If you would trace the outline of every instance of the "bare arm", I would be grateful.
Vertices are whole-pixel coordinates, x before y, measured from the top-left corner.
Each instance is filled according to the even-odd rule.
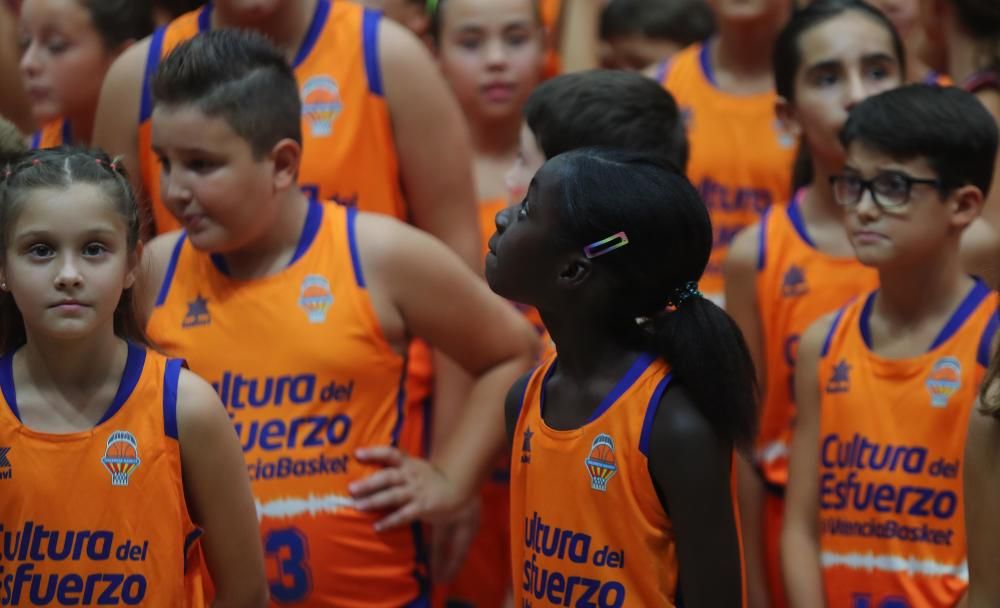
[[[684,606],[694,607],[742,606],[741,560],[731,487],[732,445],[719,438],[681,385],[674,385],[665,392],[653,423],[649,457],[649,470],[666,503],[676,537],[679,566],[679,585],[683,590]]]
[[[181,235],[181,232],[172,232],[153,239],[143,246],[140,267],[139,278],[134,288],[135,300],[135,305],[141,325],[145,326],[151,315],[166,274],[168,264],[177,242]]]
[[[964,482],[966,527],[968,534],[969,587],[967,600],[969,608],[986,608],[1000,605],[1000,578],[996,575],[1000,568],[1000,554],[997,550],[997,542],[1000,537],[1000,523],[996,516],[1000,506],[1000,421],[993,417],[979,413],[978,408],[971,413],[965,451]]]
[[[241,449],[225,409],[212,387],[192,373],[182,369],[178,387],[177,417],[185,494],[193,518],[204,531],[202,541],[215,590],[214,608],[247,608],[267,605],[268,597],[263,555],[254,503]]]
[[[461,110],[426,48],[409,32],[394,22],[382,19],[379,38],[379,48],[384,76],[385,95],[391,115],[403,189],[410,212],[410,220],[413,225],[437,237],[462,258],[470,268],[479,268],[481,256],[471,161],[471,143]]]
[[[799,348],[799,357],[795,372],[795,390],[797,413],[789,460],[789,481],[786,496],[786,507],[781,542],[782,568],[789,605],[793,608],[817,608],[825,605],[820,558],[819,529],[819,466],[820,404],[818,370],[821,348],[832,322],[832,316],[827,316],[814,323],[803,335]]]
[[[562,4],[561,27],[561,34],[558,42],[560,55],[562,59],[562,72],[567,73],[597,68],[600,64],[600,44],[599,33],[601,13],[608,0],[573,0]]]
[[[763,352],[762,329],[756,294],[757,262],[759,243],[759,223],[745,229],[733,240],[725,264],[725,294],[728,312],[736,322],[742,331],[755,366],[759,386],[766,391],[766,362]],[[763,538],[765,487],[762,479],[753,462],[748,462],[742,456],[737,459],[739,500],[746,566],[748,597],[751,608],[767,608],[771,605],[766,572],[766,555]]]

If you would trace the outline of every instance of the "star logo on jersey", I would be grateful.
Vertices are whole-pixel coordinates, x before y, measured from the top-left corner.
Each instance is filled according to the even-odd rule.
[[[330,137],[333,130],[333,125],[343,108],[343,104],[338,85],[336,81],[327,75],[313,77],[307,80],[303,87],[300,95],[302,102],[302,115],[312,136],[318,138]]]
[[[834,366],[833,373],[826,386],[826,392],[830,394],[845,393],[850,389],[850,382],[849,375],[851,368],[843,358],[838,364]]]
[[[531,457],[531,440],[534,434],[528,426],[523,434],[523,438],[521,459],[521,463],[527,464],[530,463]]]
[[[334,300],[329,283],[325,277],[318,275],[307,275],[303,280],[300,289],[299,305],[306,313],[310,323],[318,324],[326,321],[328,311]]]
[[[795,265],[791,265],[784,275],[782,282],[782,295],[787,298],[801,296],[808,292],[808,286],[806,282],[805,274],[801,268]]]
[[[9,452],[11,451],[11,447],[0,447],[0,480],[10,479],[12,476],[12,465],[8,457]]]
[[[612,437],[602,433],[593,440],[591,449],[585,461],[586,468],[591,480],[591,489],[606,493],[608,482],[616,475],[618,468],[615,453],[614,441]]]
[[[961,388],[961,364],[955,357],[945,357],[940,359],[934,364],[925,384],[931,398],[931,406],[937,408],[945,408],[953,394]]]
[[[112,432],[107,441],[105,454],[101,462],[111,475],[113,487],[122,487],[127,486],[131,475],[141,463],[138,453],[138,444],[134,435],[127,431],[119,431]]]
[[[195,299],[189,302],[186,314],[182,322],[182,328],[186,329],[194,327],[210,325],[211,321],[211,317],[209,312],[207,299],[198,294]]]

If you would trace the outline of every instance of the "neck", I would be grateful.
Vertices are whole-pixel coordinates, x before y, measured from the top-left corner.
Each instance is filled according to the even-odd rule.
[[[110,325],[96,337],[92,335],[82,339],[63,341],[57,341],[34,338],[29,334],[28,339],[22,350],[26,369],[36,386],[51,386],[63,393],[80,391],[103,386],[108,380],[109,372],[119,374],[124,367],[127,351],[126,343],[113,333]],[[72,404],[76,399],[69,399]]]
[[[289,60],[293,59],[304,39],[319,0],[296,0],[280,2],[273,12],[266,15],[249,17],[236,11],[227,11],[222,3],[215,4],[212,19],[212,27],[243,27],[253,29],[267,37],[280,48],[284,50]]]
[[[580,385],[591,379],[611,375],[617,376],[624,362],[630,361],[631,350],[623,345],[620,332],[610,331],[598,320],[571,313],[557,317],[541,312],[542,319],[558,352],[558,372]]]
[[[718,22],[718,34],[715,39],[711,50],[715,64],[720,68],[738,77],[750,78],[766,76],[770,78],[773,70],[773,46],[779,30],[778,26],[769,22],[773,17],[752,22],[742,22],[738,23]]]
[[[277,204],[279,211],[273,222],[268,223],[263,234],[238,250],[223,254],[230,276],[239,279],[251,279],[260,278],[274,274],[287,266],[290,262],[301,237],[310,202],[297,188],[287,192]]]
[[[879,269],[880,290],[876,305],[880,315],[890,320],[893,325],[904,325],[917,324],[928,318],[948,314],[954,309],[956,301],[964,297],[971,279],[965,274],[955,247],[952,254],[935,252],[934,257],[925,263],[907,264],[906,268]]]
[[[824,221],[834,220],[838,222],[842,221],[843,211],[836,201],[830,183],[829,178],[837,172],[814,159],[812,164],[813,180],[807,188],[802,198],[804,208],[808,208],[810,217],[820,218]]]
[[[70,128],[70,133],[73,145],[78,146],[89,146],[93,130],[94,117],[96,109],[95,107],[93,112],[82,113],[78,116],[69,116],[63,117],[69,122]]]
[[[506,158],[517,153],[521,120],[520,114],[510,118],[488,121],[469,121],[474,148],[478,155],[495,158]]]

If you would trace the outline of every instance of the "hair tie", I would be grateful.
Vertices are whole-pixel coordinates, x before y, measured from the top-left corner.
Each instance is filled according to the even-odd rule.
[[[42,159],[36,158],[32,160],[32,165],[35,166],[39,165]]]
[[[698,297],[703,297],[703,295],[698,289],[698,283],[695,281],[689,281],[682,286],[674,289],[671,293],[667,301],[668,306],[677,308],[693,298]]]

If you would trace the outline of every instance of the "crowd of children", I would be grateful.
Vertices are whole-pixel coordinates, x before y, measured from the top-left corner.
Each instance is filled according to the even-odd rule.
[[[1000,506],[1000,188],[996,183],[1000,105],[1000,2],[979,0],[0,0],[0,606],[76,605],[523,608],[547,606],[928,608],[1000,606],[997,510]]]

